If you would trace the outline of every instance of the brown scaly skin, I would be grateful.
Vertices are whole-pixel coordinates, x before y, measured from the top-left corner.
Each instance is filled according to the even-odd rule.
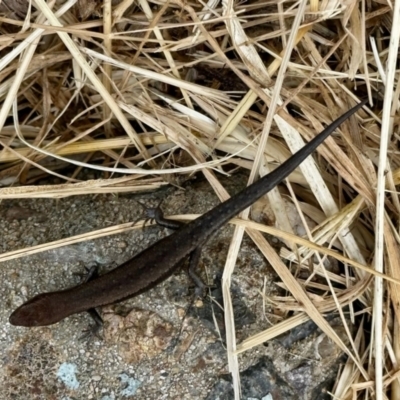
[[[364,105],[367,101],[363,101],[338,118],[323,131],[280,166],[271,172],[226,201],[222,203],[195,220],[181,227],[171,235],[162,239],[113,270],[99,277],[66,290],[39,294],[22,305],[11,314],[9,320],[12,325],[23,326],[27,327],[48,325],[56,323],[70,315],[108,304],[112,304],[137,295],[150,289],[172,275],[185,257],[192,255],[192,259],[197,260],[201,248],[210,237],[215,232],[231,219],[281,182],[340,125]]]

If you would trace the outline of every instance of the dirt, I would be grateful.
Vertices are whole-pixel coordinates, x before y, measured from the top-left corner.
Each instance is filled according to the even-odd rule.
[[[194,286],[183,269],[150,291],[120,304],[106,307],[101,311],[105,322],[103,340],[96,337],[82,340],[82,332],[92,323],[87,313],[72,316],[52,326],[37,328],[12,327],[8,322],[10,312],[37,293],[65,288],[78,284],[86,267],[98,264],[101,272],[120,264],[170,231],[155,226],[136,231],[63,247],[1,263],[1,288],[2,306],[0,314],[1,340],[2,398],[7,399],[176,399],[233,399],[224,344],[223,313],[218,305],[206,298],[201,302],[194,302]],[[162,207],[167,215],[204,212],[218,203],[205,182],[194,182],[182,190],[170,187],[151,194],[137,195],[104,195],[71,197],[63,199],[39,199],[3,201],[1,205],[0,245],[4,253],[139,219],[142,209],[135,200],[154,206],[163,198]],[[265,398],[269,394],[275,399],[324,399],[343,357],[325,337],[312,328],[305,338],[283,345],[281,340],[275,340],[241,355],[243,398]],[[266,278],[268,293],[277,294],[276,276],[249,239],[245,239],[232,284],[238,342],[270,326],[274,312],[268,305],[265,314],[261,292]],[[217,286],[210,292],[218,302],[222,301],[219,283],[233,227],[226,227],[217,234],[204,249],[200,269],[203,279]],[[245,178],[240,175],[225,181],[230,192],[235,192],[245,184]],[[331,356],[322,358],[317,354],[324,340],[324,351]],[[283,246],[276,239],[270,238],[276,246]]]

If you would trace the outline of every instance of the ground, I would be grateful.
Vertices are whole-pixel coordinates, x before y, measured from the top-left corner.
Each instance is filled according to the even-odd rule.
[[[222,313],[218,305],[206,299],[202,302],[194,302],[193,286],[183,268],[159,286],[135,298],[102,310],[105,327],[102,340],[95,337],[82,339],[82,333],[91,323],[87,313],[75,315],[49,327],[25,328],[11,326],[8,322],[9,314],[23,302],[38,293],[66,288],[78,284],[86,267],[98,264],[101,272],[114,267],[170,232],[166,229],[154,226],[122,234],[64,247],[1,263],[1,337],[2,399],[119,399],[131,397],[137,399],[233,399],[227,366]],[[104,195],[71,197],[63,199],[39,199],[3,201],[1,209],[0,245],[4,253],[138,219],[143,213],[136,200],[154,206],[163,198],[163,208],[167,215],[205,212],[218,202],[204,181],[190,183],[182,190],[172,187],[164,188],[157,192],[140,195]],[[273,399],[324,399],[331,388],[335,372],[344,358],[323,335],[312,327],[305,339],[280,338],[258,347],[240,356],[243,398],[266,398],[269,393]],[[276,277],[250,240],[245,239],[232,284],[238,341],[269,327],[273,317],[268,307],[265,315],[261,293],[265,277],[267,282],[267,293],[277,293]],[[221,301],[218,285],[233,228],[227,226],[213,238],[204,250],[200,267],[204,279],[208,279],[217,286],[211,292],[217,301]],[[239,175],[224,181],[231,194],[244,186],[246,179]],[[283,245],[275,239],[270,238],[277,247]]]

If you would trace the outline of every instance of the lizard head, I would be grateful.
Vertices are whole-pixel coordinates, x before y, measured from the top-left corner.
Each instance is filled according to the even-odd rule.
[[[30,327],[51,325],[61,320],[72,313],[68,311],[69,306],[63,307],[63,302],[58,301],[58,292],[50,292],[37,295],[23,304],[14,311],[9,318],[9,322],[13,325],[18,326]]]

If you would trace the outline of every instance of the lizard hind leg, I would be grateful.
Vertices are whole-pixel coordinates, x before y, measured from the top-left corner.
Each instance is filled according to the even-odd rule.
[[[148,221],[154,221],[160,226],[168,228],[174,230],[178,229],[184,225],[184,223],[180,221],[176,221],[165,218],[162,210],[159,203],[156,207],[148,207],[139,201],[135,201],[141,205],[144,210],[144,216],[145,220],[144,225]]]
[[[214,287],[211,285],[205,284],[198,274],[195,271],[199,263],[201,255],[202,247],[198,246],[190,253],[188,273],[193,282],[195,283],[196,287],[195,291],[196,297],[204,297],[204,293],[205,289]]]

